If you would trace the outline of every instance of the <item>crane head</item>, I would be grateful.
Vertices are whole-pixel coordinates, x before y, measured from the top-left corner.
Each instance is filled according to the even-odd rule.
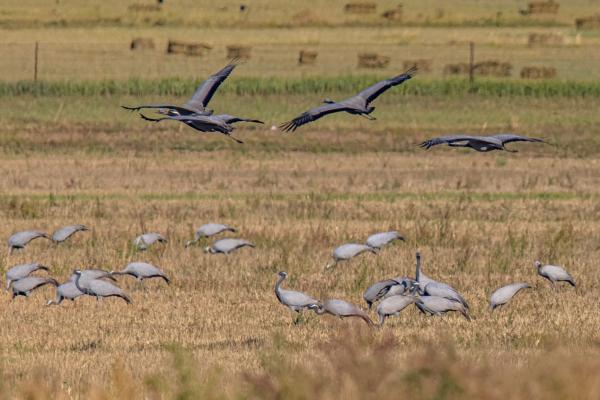
[[[279,276],[283,278],[286,278],[287,277],[287,273],[283,271],[282,271],[278,273]]]
[[[537,259],[534,263],[534,265],[538,268],[540,268],[542,265],[542,263],[538,260]]]
[[[208,246],[204,248],[204,252],[206,253],[210,253],[212,254],[214,253],[214,249],[213,251],[212,247]]]
[[[329,104],[333,104],[335,103],[332,99],[328,98],[326,98],[322,101],[325,103]]]

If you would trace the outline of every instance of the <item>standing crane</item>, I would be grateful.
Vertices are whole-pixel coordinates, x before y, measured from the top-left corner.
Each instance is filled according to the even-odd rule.
[[[277,298],[280,303],[298,314],[298,318],[294,319],[294,323],[297,323],[300,317],[301,311],[307,309],[317,309],[319,305],[319,301],[301,292],[291,290],[281,289],[281,284],[287,277],[287,273],[283,271],[278,273],[278,278],[276,282],[274,291]]]
[[[331,299],[325,301],[313,310],[319,315],[321,315],[326,313],[332,315],[337,316],[341,319],[348,317],[356,317],[360,318],[366,322],[369,326],[373,326],[373,322],[365,312],[360,309],[356,306],[350,303],[343,300],[335,299]]]
[[[520,291],[525,289],[533,287],[527,283],[518,282],[520,283],[513,283],[502,287],[493,292],[490,297],[490,308],[493,312],[497,308],[507,303]]]
[[[226,255],[236,250],[246,246],[251,248],[255,248],[255,245],[246,240],[242,239],[225,238],[214,242],[212,246],[209,246],[204,249],[205,253],[216,254],[221,253]]]
[[[203,238],[208,238],[227,231],[237,233],[237,230],[229,225],[217,223],[208,223],[200,226],[195,232],[193,240],[186,242],[185,248],[195,244]]]
[[[22,264],[16,265],[9,269],[6,273],[6,291],[8,291],[10,287],[11,282],[28,277],[32,273],[38,270],[42,270],[49,271],[48,267],[45,266],[38,263],[28,263],[26,264]]]
[[[85,294],[94,297],[98,300],[105,297],[119,297],[131,305],[131,299],[122,289],[108,282],[98,279],[93,279],[87,280],[85,285],[82,286],[83,283],[81,279],[83,274],[81,270],[75,270],[74,273],[76,276],[75,284],[78,289]]]

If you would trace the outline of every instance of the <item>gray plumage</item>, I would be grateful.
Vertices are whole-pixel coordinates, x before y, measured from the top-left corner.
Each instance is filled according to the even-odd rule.
[[[490,297],[490,307],[492,311],[497,308],[507,303],[520,291],[527,288],[532,288],[528,283],[513,283],[502,287],[493,292]]]
[[[537,142],[546,143],[544,140],[511,134],[497,134],[499,135],[485,136],[455,135],[438,137],[422,142],[419,146],[423,148],[428,149],[435,145],[446,144],[451,147],[465,147],[473,149],[480,152],[487,152],[497,150],[512,152],[517,152],[517,150],[510,150],[504,147],[508,143],[519,141],[532,142]]]
[[[411,295],[397,295],[388,297],[381,301],[376,310],[379,318],[379,323],[382,327],[386,318],[391,315],[398,316],[401,311],[411,304],[422,302],[418,297]]]
[[[81,232],[90,230],[86,226],[79,224],[74,224],[76,225],[71,225],[60,228],[56,230],[53,234],[51,238],[53,242],[58,243],[62,242],[66,240],[70,237],[77,232]]]
[[[405,238],[396,231],[391,231],[387,232],[383,232],[374,234],[368,237],[366,243],[369,246],[373,248],[380,249],[384,246],[387,245],[396,240],[406,241]]]
[[[570,274],[563,268],[559,266],[549,265],[544,265],[539,261],[535,261],[535,265],[540,276],[549,280],[554,288],[556,289],[556,282],[564,281],[567,282],[574,287],[576,287],[576,283]]]
[[[281,304],[298,313],[305,309],[317,309],[319,301],[301,292],[297,291],[282,289],[280,287],[282,283],[287,277],[287,273],[282,271],[278,273],[278,278],[275,285],[275,294],[278,300]]]
[[[363,319],[369,326],[373,326],[373,322],[366,313],[356,306],[350,303],[343,300],[335,299],[327,300],[320,304],[314,310],[319,316],[326,313],[332,315],[337,316],[341,318],[350,317],[357,317]]]
[[[340,112],[346,112],[351,114],[364,116],[369,119],[375,119],[368,115],[373,112],[375,107],[370,106],[370,103],[387,90],[392,87],[400,84],[412,78],[416,72],[416,67],[412,67],[404,73],[392,78],[381,81],[365,89],[356,95],[352,97],[339,102],[335,102],[329,99],[325,99],[323,105],[311,109],[305,112],[293,119],[280,125],[281,129],[286,132],[292,132],[303,125],[309,123],[329,114]]]
[[[45,285],[50,284],[58,286],[58,282],[52,278],[42,277],[33,277],[29,276],[15,281],[12,281],[11,285],[12,291],[12,299],[20,295],[25,296],[29,296],[32,291]]]
[[[111,272],[111,275],[129,275],[135,277],[138,281],[142,281],[146,279],[155,278],[160,278],[164,280],[167,284],[170,284],[170,280],[166,274],[163,271],[151,264],[142,262],[134,262],[127,265],[124,270],[120,271]]]
[[[420,265],[421,261],[420,253],[417,252],[416,257],[417,262],[416,265],[416,276],[420,293],[429,296],[437,296],[442,297],[459,302],[467,309],[469,309],[469,305],[459,292],[451,286],[441,282],[436,281],[428,277],[424,274],[421,271]]]
[[[164,104],[144,105],[131,107],[123,106],[121,107],[128,110],[137,111],[144,109],[152,109],[167,110],[166,112],[179,115],[190,115],[195,114],[204,115],[208,115],[212,114],[212,110],[206,108],[208,104],[221,84],[225,81],[237,65],[234,58],[228,65],[209,77],[199,85],[191,98],[183,106]]]
[[[460,312],[466,319],[470,321],[471,319],[467,311],[462,303],[442,297],[434,296],[420,296],[420,302],[415,303],[419,310],[425,314],[440,316],[445,313],[453,311]]]
[[[116,282],[116,278],[112,277],[110,272],[105,270],[97,269],[87,269],[83,270],[80,270],[81,274],[80,283],[81,286],[86,287],[87,281],[97,279],[109,279]],[[78,275],[74,273],[70,276],[69,281],[74,283],[77,279]]]
[[[367,304],[369,309],[371,309],[373,303],[383,298],[390,291],[392,287],[396,286],[400,286],[404,287],[401,282],[397,281],[393,279],[384,279],[386,280],[379,281],[367,288],[363,295],[363,298]]]
[[[9,269],[6,273],[6,292],[9,289],[11,282],[28,277],[32,273],[38,270],[43,270],[48,271],[48,267],[45,266],[38,263],[29,263],[23,264],[16,265]]]
[[[377,250],[363,244],[353,243],[347,243],[349,244],[344,244],[338,247],[334,250],[332,255],[333,263],[328,264],[324,269],[329,269],[335,266],[339,262],[348,260],[361,254],[367,252],[377,254]]]
[[[18,249],[23,249],[29,242],[38,238],[42,238],[51,239],[45,232],[34,230],[28,230],[15,233],[8,239],[9,254],[11,254],[13,250]]]
[[[222,134],[243,145],[243,141],[231,136],[231,132],[235,129],[232,123],[238,121],[257,122],[257,120],[253,120],[229,116],[230,115],[169,115],[159,118],[150,118],[140,113],[141,118],[148,121],[157,122],[165,120],[172,120],[181,122],[198,131],[203,132],[217,132]]]
[[[228,231],[236,233],[237,231],[236,229],[228,225],[217,223],[208,223],[199,227],[195,232],[194,239],[186,243],[186,247],[196,243],[203,238],[211,237],[223,232]]]
[[[213,243],[213,245],[205,248],[204,250],[206,253],[215,254],[219,253],[228,254],[234,251],[243,247],[248,247],[255,248],[255,245],[246,240],[242,239],[224,238],[226,239],[221,239]]]
[[[401,284],[390,287],[388,291],[383,297],[384,299],[392,296],[399,295],[415,294],[418,290],[418,282],[412,278],[404,277],[398,277],[393,279]]]
[[[60,305],[63,300],[69,300],[74,301],[78,297],[84,294],[83,292],[78,289],[75,283],[71,281],[68,281],[56,287],[56,300],[49,300],[46,305]]]
[[[134,246],[139,250],[147,250],[148,247],[157,242],[162,243],[166,243],[167,239],[159,233],[145,233],[135,238],[133,241]]]
[[[83,271],[77,270],[73,272],[77,277],[75,281],[75,284],[78,289],[85,294],[91,296],[96,297],[97,300],[106,297],[119,297],[131,305],[131,300],[127,294],[120,288],[108,282],[98,279],[88,280],[83,288],[81,279]]]

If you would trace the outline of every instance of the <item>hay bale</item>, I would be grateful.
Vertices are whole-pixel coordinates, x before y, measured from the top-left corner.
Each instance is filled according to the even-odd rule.
[[[401,22],[403,17],[403,6],[404,5],[400,4],[394,9],[388,10],[383,13],[382,17],[387,19],[390,21]]]
[[[530,66],[528,67],[522,67],[520,74],[521,78],[530,79],[550,79],[555,78],[557,73],[556,68],[552,67],[540,67]]]
[[[577,18],[575,21],[576,28],[579,30],[600,30],[600,15],[596,15],[594,16],[583,18]]]
[[[136,3],[128,6],[128,10],[132,12],[157,12],[161,11],[161,5],[159,4],[150,4],[140,3]]]
[[[519,11],[522,15],[544,14],[557,14],[560,4],[552,0],[546,1],[536,1],[529,3],[527,9]]]
[[[235,45],[231,45],[226,47],[227,51],[227,58],[232,59],[249,59],[251,54],[251,47],[247,46]]]
[[[561,34],[543,33],[531,33],[528,37],[528,43],[530,46],[541,45],[562,45],[564,42],[564,38]]]
[[[467,63],[459,63],[457,64],[448,64],[444,66],[443,74],[447,75],[457,75],[468,74],[469,72],[469,64]]]
[[[407,70],[413,66],[417,66],[419,73],[422,72],[431,72],[432,68],[432,60],[430,59],[416,59],[414,60],[405,60],[403,63],[403,69]]]
[[[512,65],[509,63],[490,60],[474,64],[473,72],[475,75],[486,76],[494,76],[503,77],[510,76],[511,74]],[[459,63],[457,64],[447,64],[444,68],[444,74],[449,75],[456,75],[469,74],[470,68],[469,63]]]
[[[298,63],[302,65],[313,64],[316,62],[316,59],[318,55],[318,51],[306,50],[301,50],[299,53]]]
[[[155,44],[152,38],[133,38],[130,44],[130,50],[152,50],[155,48]]]
[[[352,3],[347,3],[344,8],[344,11],[349,14],[366,14],[375,13],[377,5],[373,2],[354,2]]]
[[[478,75],[485,76],[489,76],[506,77],[511,75],[512,64],[505,62],[501,62],[493,60],[489,60],[474,64],[474,73]]]
[[[365,68],[384,68],[390,63],[390,58],[386,56],[380,55],[376,53],[362,53],[358,55],[358,67]]]
[[[167,54],[183,54],[189,56],[202,56],[208,51],[212,49],[212,46],[204,43],[192,43],[169,40],[167,47]]]

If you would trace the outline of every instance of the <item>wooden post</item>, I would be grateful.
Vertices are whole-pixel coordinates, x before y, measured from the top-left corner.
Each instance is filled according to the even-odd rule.
[[[469,81],[472,85],[474,81],[474,42],[470,42],[469,47]]]
[[[33,76],[34,82],[37,81],[38,73],[38,55],[39,45],[37,41],[36,41],[35,45],[34,56],[34,78]]]

